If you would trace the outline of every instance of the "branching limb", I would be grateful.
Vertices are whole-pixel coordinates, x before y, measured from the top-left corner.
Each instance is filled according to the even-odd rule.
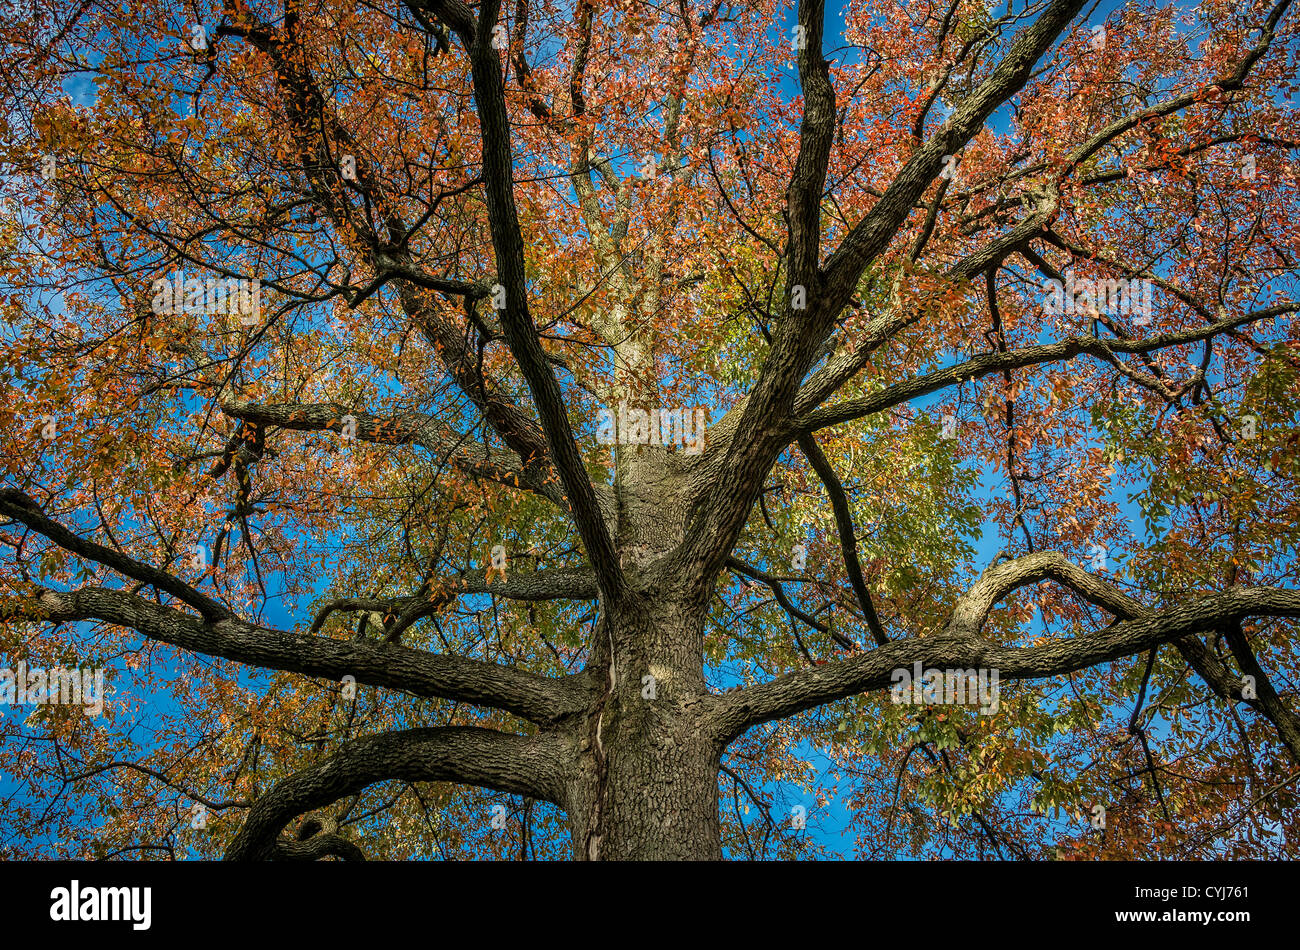
[[[361,611],[385,613],[401,613],[416,604],[428,603],[436,610],[458,596],[489,594],[511,600],[534,602],[565,599],[580,600],[595,599],[598,595],[594,574],[588,570],[571,571],[557,569],[527,574],[518,574],[511,580],[490,584],[485,571],[483,577],[465,577],[446,582],[429,594],[392,598],[341,597],[331,601],[321,608],[311,626],[311,632],[318,632],[333,611]]]
[[[832,302],[847,302],[866,265],[888,244],[915,203],[940,170],[944,155],[953,156],[978,130],[993,111],[1023,87],[1040,57],[1048,50],[1082,8],[1085,0],[1053,0],[1031,25],[1018,34],[1005,55],[989,75],[956,109],[924,146],[918,148],[871,211],[850,233],[825,265],[826,283]]]
[[[1106,610],[1122,621],[1154,616],[1152,610],[1099,577],[1071,562],[1058,552],[1040,552],[993,565],[985,571],[968,592],[959,599],[948,624],[947,633],[958,636],[979,634],[991,608],[1014,589],[1046,579],[1055,581],[1089,602]],[[1282,701],[1245,643],[1238,624],[1234,622],[1227,627],[1229,640],[1243,672],[1255,678],[1257,699],[1244,699],[1241,683],[1198,638],[1208,627],[1183,637],[1171,638],[1174,645],[1193,668],[1218,695],[1232,702],[1246,702],[1271,722],[1294,759],[1300,764],[1300,716]]]
[[[483,445],[468,441],[454,433],[441,431],[434,416],[418,412],[405,412],[383,417],[336,403],[284,403],[262,404],[227,393],[219,397],[222,411],[235,418],[295,431],[343,431],[347,415],[355,421],[355,437],[360,441],[391,445],[414,444],[429,450],[467,473],[516,487],[528,489],[567,509],[567,502],[559,486],[546,478],[544,469],[535,464],[526,464],[510,448],[492,455]]]
[[[943,156],[955,154],[978,130],[998,106],[1017,93],[1029,79],[1035,64],[1084,5],[1084,0],[1051,0],[1035,22],[1016,37],[1002,60],[924,145],[916,150],[863,220],[854,226],[823,267],[819,267],[815,224],[799,217],[812,211],[799,201],[811,182],[823,182],[829,146],[823,147],[822,110],[829,103],[824,135],[834,135],[833,95],[819,86],[825,72],[819,46],[823,5],[819,0],[800,2],[800,26],[805,26],[809,49],[800,53],[800,74],[807,104],[798,160],[788,195],[790,276],[787,282],[791,295],[774,343],[746,400],[732,437],[711,464],[708,495],[696,506],[682,550],[684,572],[706,584],[722,566],[742,528],[767,470],[795,433],[810,426],[788,427],[799,386],[814,363],[838,313],[848,304],[866,267],[884,251],[941,169]],[[804,285],[807,312],[795,310],[794,285]]]
[[[524,245],[515,203],[510,125],[505,100],[500,58],[490,39],[500,13],[501,0],[485,0],[480,6],[477,27],[464,23],[469,10],[454,0],[437,0],[422,6],[456,30],[469,51],[475,96],[481,130],[484,189],[499,282],[507,295],[500,319],[507,342],[529,386],[551,458],[569,500],[571,512],[603,593],[616,599],[626,586],[612,540],[574,438],[562,394],[529,311],[524,256]]]
[[[863,335],[816,370],[800,388],[793,407],[796,415],[804,414],[821,404],[864,367],[873,353],[902,330],[928,316],[925,307],[919,304],[905,305],[900,299],[897,285],[891,299],[893,303],[887,311],[872,321]],[[1011,252],[1028,247],[1030,239],[1040,234],[1057,210],[1059,195],[1049,187],[1036,195],[1037,205],[1035,211],[1007,232],[967,255],[947,270],[944,280],[957,285],[972,280]]]
[[[1066,175],[1113,139],[1146,121],[1174,113],[1198,102],[1206,101],[1215,92],[1229,92],[1242,89],[1253,66],[1269,49],[1274,38],[1276,27],[1292,0],[1281,0],[1274,7],[1263,26],[1260,40],[1229,74],[1204,87],[1160,102],[1115,121],[1096,134],[1070,154],[1059,176]]]
[[[69,592],[42,591],[32,596],[0,598],[0,620],[65,622],[95,620],[133,629],[150,639],[199,653],[221,657],[249,665],[339,681],[349,674],[360,684],[399,690],[417,696],[447,698],[506,711],[536,723],[551,723],[585,708],[587,692],[579,677],[556,679],[462,657],[436,655],[403,647],[290,633],[256,625],[231,617],[208,622],[127,593],[99,588],[85,588]]]
[[[799,608],[793,603],[785,592],[780,579],[747,564],[735,557],[729,557],[726,563],[728,568],[743,576],[751,578],[765,584],[773,593],[776,600],[787,614],[819,632],[829,634],[840,646],[851,650],[857,648],[852,640]]]
[[[1300,616],[1300,592],[1285,589],[1232,587],[1224,591],[1199,595],[1133,620],[1121,621],[1095,632],[1030,647],[1004,647],[972,635],[947,633],[905,641],[895,641],[866,653],[778,677],[773,680],[716,698],[708,720],[717,741],[726,744],[754,725],[781,718],[848,696],[889,685],[894,670],[908,668],[920,661],[924,667],[997,669],[1002,680],[1035,679],[1065,674],[1146,650],[1246,616]]]
[[[107,566],[125,576],[149,585],[169,594],[196,610],[207,620],[229,619],[235,616],[231,610],[172,575],[137,560],[124,553],[79,537],[54,520],[45,515],[36,501],[17,489],[0,489],[0,513],[23,524],[48,538],[60,547],[79,556]]]
[[[874,413],[947,387],[1005,370],[1067,360],[1084,353],[1110,361],[1117,354],[1142,354],[1169,347],[1204,340],[1248,324],[1296,311],[1300,305],[1284,303],[1187,330],[1156,335],[1140,340],[1109,339],[1073,337],[1059,342],[983,354],[933,373],[912,378],[869,395],[821,407],[797,418],[794,424],[797,430],[813,431]]]

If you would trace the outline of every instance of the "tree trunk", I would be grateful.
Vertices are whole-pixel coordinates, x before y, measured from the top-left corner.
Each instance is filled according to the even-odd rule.
[[[658,594],[638,593],[598,622],[597,633],[604,648],[592,661],[603,670],[605,689],[588,714],[579,746],[581,764],[571,789],[570,826],[576,856],[589,860],[716,860],[721,858],[717,781],[720,750],[702,730],[701,699],[706,693],[702,659],[703,611],[684,609]]]

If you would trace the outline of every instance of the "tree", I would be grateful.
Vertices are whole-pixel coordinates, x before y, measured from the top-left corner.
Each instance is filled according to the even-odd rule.
[[[1,370],[5,653],[30,665],[107,668],[117,691],[99,719],[53,704],[5,722],[9,848],[37,854],[57,837],[96,855],[219,854],[236,859],[486,854],[678,859],[821,853],[807,832],[833,779],[865,855],[1295,855],[1300,723],[1296,710],[1297,343],[1291,319],[1300,235],[1293,150],[1296,30],[1289,3],[1128,4],[1090,22],[1081,0],[895,2],[773,4],[420,0],[117,8],[43,1],[4,20],[7,319]],[[980,703],[954,690],[978,675]]]

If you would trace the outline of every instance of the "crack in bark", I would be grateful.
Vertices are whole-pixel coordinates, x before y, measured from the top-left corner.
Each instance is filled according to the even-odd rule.
[[[585,852],[588,859],[594,861],[600,859],[600,846],[603,835],[604,802],[608,791],[608,765],[602,737],[605,710],[617,684],[617,672],[615,662],[615,648],[612,627],[608,625],[610,656],[605,689],[593,708],[591,716],[591,730],[592,752],[596,767],[596,775],[593,801],[587,830]]]

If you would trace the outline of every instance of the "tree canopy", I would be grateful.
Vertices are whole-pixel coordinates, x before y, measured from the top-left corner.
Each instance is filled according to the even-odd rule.
[[[0,650],[9,669],[105,669],[109,692],[99,716],[69,702],[0,707],[0,842],[9,856],[292,858],[961,856],[1016,858],[1295,857],[1300,851],[1298,376],[1297,16],[1289,0],[1085,5],[1082,0],[878,0],[654,4],[639,0],[230,0],[196,3],[26,0],[0,12],[0,309]],[[980,677],[980,702],[898,688],[932,670]]]

